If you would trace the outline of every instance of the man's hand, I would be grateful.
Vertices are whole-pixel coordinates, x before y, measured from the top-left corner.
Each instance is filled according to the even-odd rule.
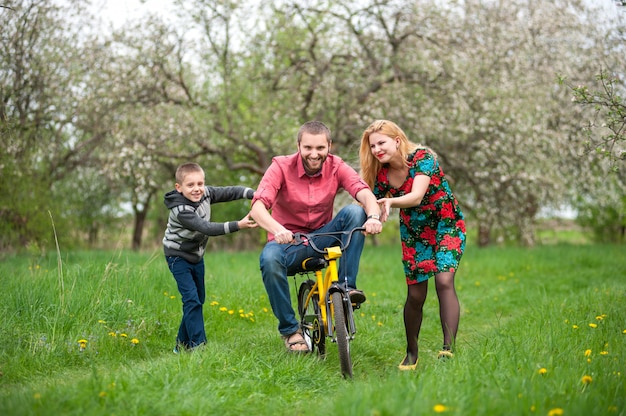
[[[275,233],[274,234],[274,239],[277,243],[282,244],[288,244],[292,242],[294,237],[293,233],[287,229],[283,228],[283,229]]]
[[[382,223],[379,219],[373,218],[368,218],[366,222],[365,222],[363,226],[365,227],[365,233],[366,235],[371,234],[379,234],[382,230]]]

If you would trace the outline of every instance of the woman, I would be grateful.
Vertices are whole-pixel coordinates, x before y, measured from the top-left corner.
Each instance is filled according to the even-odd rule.
[[[456,337],[460,314],[460,308],[453,281],[465,246],[465,224],[463,215],[440,166],[436,155],[431,149],[411,142],[399,126],[389,120],[376,120],[363,133],[360,149],[361,174],[374,192],[381,206],[382,221],[386,221],[392,208],[399,208],[401,242],[403,255],[402,259],[408,288],[404,311],[404,318],[407,345],[406,355],[398,367],[402,370],[414,370],[418,365],[418,338],[423,316],[423,306],[427,296],[429,278],[434,277],[439,302],[440,316],[443,334],[443,347],[438,355],[439,359],[453,357],[452,348]]]

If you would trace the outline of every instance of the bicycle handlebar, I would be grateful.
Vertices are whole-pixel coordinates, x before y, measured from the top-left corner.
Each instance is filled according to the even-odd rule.
[[[308,243],[311,247],[315,251],[320,254],[324,254],[325,250],[317,247],[314,242],[313,239],[317,237],[332,237],[336,239],[340,246],[342,251],[346,250],[350,244],[352,239],[352,235],[357,231],[365,231],[365,227],[356,227],[351,230],[317,233],[302,233],[300,232],[294,233],[294,241],[291,245],[298,245]],[[344,245],[339,237],[344,235],[349,235],[347,240]]]

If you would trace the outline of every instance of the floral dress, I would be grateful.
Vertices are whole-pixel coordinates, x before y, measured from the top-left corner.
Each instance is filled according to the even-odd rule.
[[[392,197],[398,197],[410,193],[416,175],[426,175],[430,177],[430,183],[420,205],[409,208],[401,208],[399,213],[402,248],[402,258],[407,284],[414,284],[425,281],[439,272],[456,272],[465,247],[466,238],[464,217],[434,153],[427,149],[420,149],[408,156],[409,164],[409,174],[400,188],[394,188],[389,184],[387,164],[377,174],[374,192],[377,198],[385,197],[388,193]]]

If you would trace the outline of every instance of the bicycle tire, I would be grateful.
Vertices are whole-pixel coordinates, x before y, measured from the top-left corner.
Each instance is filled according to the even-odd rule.
[[[315,293],[311,296],[309,303],[305,304],[308,297],[314,286],[314,281],[310,280],[306,280],[300,286],[298,293],[298,309],[300,317],[300,324],[304,338],[311,352],[317,348],[319,355],[324,356],[326,351],[325,348],[325,333],[319,306],[319,295]]]
[[[350,342],[344,306],[343,297],[342,292],[335,292],[331,294],[331,301],[333,306],[334,314],[335,337],[338,348],[339,358],[341,367],[342,375],[347,378],[347,377],[351,378],[353,374],[352,371],[352,365],[350,353]]]

